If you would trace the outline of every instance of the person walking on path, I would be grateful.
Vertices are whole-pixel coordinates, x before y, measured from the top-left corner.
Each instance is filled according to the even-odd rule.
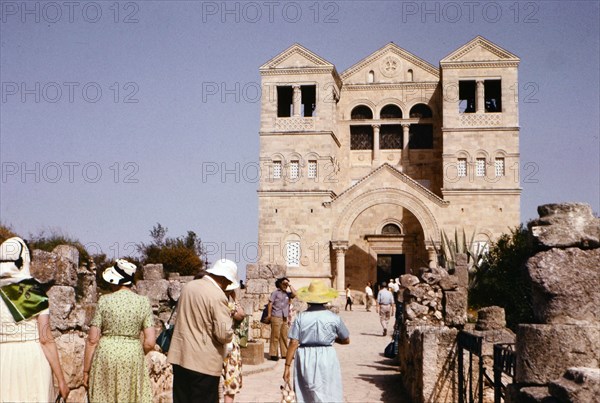
[[[149,374],[145,361],[145,354],[154,349],[156,339],[153,315],[149,299],[145,296],[135,294],[132,290],[136,265],[123,259],[118,259],[115,264],[104,271],[102,278],[113,287],[113,292],[100,298],[93,318],[91,322],[85,349],[83,371],[84,369],[83,384],[88,390],[90,403],[152,402],[152,391]],[[140,331],[143,331],[144,338],[143,345],[140,341]]]
[[[341,370],[337,355],[332,345],[336,342],[342,344],[350,344],[349,332],[341,318],[323,305],[337,297],[338,293],[335,289],[327,287],[321,280],[313,280],[308,287],[301,288],[298,292],[298,299],[308,303],[308,309],[298,315],[291,328],[289,334],[290,341],[287,353],[283,377],[286,383],[290,383],[291,369],[292,362],[295,358],[294,371],[294,385],[297,402],[344,402]]]
[[[381,325],[383,329],[383,336],[387,336],[387,330],[389,321],[391,316],[393,316],[395,306],[393,294],[390,290],[386,288],[386,285],[384,281],[378,294],[377,299],[377,312],[379,313],[380,321]]]
[[[365,306],[366,304],[366,311],[369,312],[373,301],[373,291],[371,287],[371,283],[369,280],[366,284],[365,289],[365,293],[366,301]]]
[[[351,284],[349,283],[348,283],[345,291],[346,301],[345,310],[348,310],[348,306],[350,307],[350,311],[352,311],[352,305],[353,305],[351,289],[350,288]]]
[[[276,280],[275,285],[277,288],[270,296],[267,311],[267,320],[271,325],[270,344],[269,351],[270,359],[276,362],[279,358],[279,349],[281,352],[281,357],[285,357],[287,353],[288,337],[289,328],[288,323],[290,304],[290,300],[296,296],[296,291],[291,285],[288,277],[283,277]]]
[[[210,268],[202,278],[189,282],[183,287],[178,304],[176,321],[167,361],[173,365],[173,403],[209,402],[214,403],[219,402],[219,382],[222,374],[225,351],[224,346],[233,340],[232,317],[224,291],[229,285],[237,284],[237,265],[230,260],[220,259]]]
[[[48,297],[37,280],[30,275],[31,254],[24,240],[18,237],[13,237],[4,241],[0,246],[0,375],[0,402],[52,402],[56,397],[53,385],[52,373],[57,377],[60,395],[66,400],[70,391],[64,376],[57,349],[50,326]]]

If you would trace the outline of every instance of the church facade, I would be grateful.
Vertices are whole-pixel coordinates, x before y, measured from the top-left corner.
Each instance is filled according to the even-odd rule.
[[[259,237],[259,264],[283,264],[296,285],[303,285],[318,277],[342,291],[350,282],[353,288],[362,289],[367,281],[383,281],[413,272],[436,261],[435,245],[440,244],[443,231],[452,236],[456,230],[475,235],[476,242],[488,242],[520,223],[518,87],[517,77],[519,57],[479,36],[442,58],[437,68],[391,42],[339,74],[333,64],[296,43],[260,67],[262,90],[260,130]]]

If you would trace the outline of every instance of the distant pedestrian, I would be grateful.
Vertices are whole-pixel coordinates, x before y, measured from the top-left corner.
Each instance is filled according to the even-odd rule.
[[[352,311],[352,305],[353,305],[351,289],[350,288],[351,284],[349,283],[348,283],[345,291],[346,301],[345,310],[348,310],[348,306],[350,307],[350,311]]]
[[[308,309],[298,315],[289,333],[290,342],[287,354],[283,378],[285,382],[289,383],[291,373],[290,368],[294,359],[294,384],[297,402],[343,402],[344,400],[340,365],[333,344],[336,342],[340,344],[350,344],[349,332],[341,318],[323,305],[339,296],[335,289],[327,287],[321,280],[313,280],[308,287],[304,287],[298,290],[298,299],[308,303]]]
[[[291,285],[288,277],[283,277],[276,280],[275,285],[277,289],[273,291],[269,299],[267,310],[267,320],[270,321],[271,326],[270,345],[269,352],[271,360],[276,361],[279,359],[279,349],[281,352],[281,357],[285,357],[287,353],[288,335],[289,328],[288,323],[290,300],[296,296],[296,291]]]
[[[382,285],[377,297],[377,312],[379,313],[380,321],[381,325],[383,329],[383,336],[387,336],[387,331],[388,325],[390,318],[394,313],[395,304],[393,295],[391,291],[386,288],[385,281]]]
[[[230,260],[220,259],[210,268],[202,278],[187,283],[183,288],[178,302],[177,317],[167,360],[173,365],[173,403],[200,402],[217,403],[219,399],[219,382],[222,374],[225,351],[225,345],[232,341],[233,335],[231,311],[224,291],[230,285],[237,285],[237,265]]]
[[[371,287],[371,283],[369,280],[366,284],[365,288],[365,292],[366,302],[365,301],[366,307],[366,311],[369,312],[372,304],[373,302],[373,291]]]

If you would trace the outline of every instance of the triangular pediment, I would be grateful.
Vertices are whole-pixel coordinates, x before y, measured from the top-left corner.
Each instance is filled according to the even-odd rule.
[[[370,83],[369,74],[372,70],[374,76],[373,83],[398,83],[414,81],[417,82],[426,82],[439,81],[439,72],[437,68],[424,60],[401,48],[393,43],[389,43],[344,71],[341,76],[342,79],[345,84],[363,84]],[[412,70],[412,78],[409,71]]]
[[[334,65],[301,45],[296,43],[267,62],[260,67],[260,70],[277,69],[304,68],[334,68]]]
[[[511,62],[519,62],[520,60],[517,56],[511,53],[486,39],[481,36],[478,36],[473,39],[441,60],[439,64],[462,62],[496,62],[500,61]]]
[[[373,190],[381,189],[383,187],[389,187],[407,191],[429,200],[440,206],[448,204],[448,203],[425,187],[407,175],[388,164],[386,163],[377,168],[341,193],[331,201],[332,204],[339,200],[354,196],[357,194]]]

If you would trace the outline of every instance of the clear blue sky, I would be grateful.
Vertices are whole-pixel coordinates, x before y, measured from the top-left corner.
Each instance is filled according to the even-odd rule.
[[[266,2],[136,1],[52,2],[1,0],[0,38],[2,96],[0,118],[2,178],[0,219],[22,235],[57,230],[79,239],[94,253],[99,248],[110,256],[131,254],[131,243],[149,242],[149,229],[159,221],[174,237],[193,230],[217,252],[245,264],[256,257],[257,225],[256,167],[259,150],[259,66],[297,41],[337,66],[339,73],[391,41],[436,66],[442,58],[479,34],[522,58],[519,73],[522,222],[535,217],[538,204],[566,201],[588,202],[598,213],[600,188],[599,95],[599,5],[598,1],[476,2],[328,1]],[[228,174],[202,177],[208,167]]]

